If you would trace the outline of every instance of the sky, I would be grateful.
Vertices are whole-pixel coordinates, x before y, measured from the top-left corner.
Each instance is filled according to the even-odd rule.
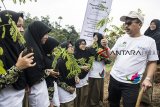
[[[13,4],[12,0],[4,0],[4,2],[6,6],[7,9],[17,11],[23,11],[26,13],[30,13],[32,17],[36,16],[41,17],[39,16],[44,16],[49,15],[50,17],[50,21],[58,21],[58,17],[61,16],[63,18],[61,22],[62,26],[67,25],[74,25],[78,32],[80,32],[81,31],[85,13],[88,0],[37,0],[37,2],[33,2],[34,0],[31,2],[29,0],[25,0],[28,1],[24,4],[19,5],[19,3],[15,4]],[[155,19],[160,19],[160,14],[159,12],[160,8],[159,3],[160,5],[160,0],[113,0],[111,10],[109,17],[113,17],[113,24],[118,25],[122,24],[123,23],[119,21],[120,16],[128,14],[131,11],[136,11],[139,7],[145,15],[145,17],[144,24],[142,28],[142,33],[147,29],[149,25],[151,20],[157,18]],[[2,7],[2,11],[4,8],[1,2],[0,1],[0,7]]]

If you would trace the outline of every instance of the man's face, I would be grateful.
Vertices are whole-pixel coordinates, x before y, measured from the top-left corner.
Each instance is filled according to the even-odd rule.
[[[124,24],[124,28],[127,34],[131,36],[135,36],[136,34],[140,32],[140,29],[142,25],[140,22],[139,23],[137,19],[135,19],[127,18]]]

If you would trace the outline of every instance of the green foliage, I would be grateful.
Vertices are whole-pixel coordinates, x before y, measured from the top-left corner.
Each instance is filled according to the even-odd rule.
[[[77,60],[77,62],[79,65],[80,66],[85,66],[83,65],[88,66],[90,67],[88,68],[91,68],[93,64],[94,60],[95,62],[95,58],[96,57],[93,56],[89,57],[89,58],[88,62],[85,58],[81,58]],[[87,62],[86,63],[86,61],[87,61]]]
[[[18,1],[21,5],[22,3],[25,4],[28,1],[32,2],[33,1],[37,2],[37,0],[12,0],[15,5]],[[5,0],[1,0],[2,2],[5,1]],[[7,1],[7,0],[6,0]]]
[[[14,2],[15,4],[19,1],[20,5],[22,3],[26,3],[26,1],[32,1],[32,0],[13,0],[13,4]],[[36,3],[37,1],[38,0],[34,0]],[[5,0],[3,0],[3,1],[4,1]]]
[[[41,21],[47,25],[47,26],[52,27],[52,26],[49,20],[50,20],[50,18],[47,14],[47,16],[41,16]]]
[[[0,56],[3,55],[3,49],[4,48],[0,47]]]
[[[5,29],[5,25],[2,25],[3,29],[2,27],[3,34],[2,32],[2,40],[5,36],[5,32],[6,34]]]
[[[73,54],[69,54],[65,57],[67,57],[67,61],[66,64],[67,70],[69,70],[70,71],[67,77],[70,78],[75,76],[79,74],[80,72],[81,74],[81,70],[77,62],[76,63],[76,59],[75,59]]]
[[[6,71],[3,67],[4,65],[1,59],[0,61],[0,75],[3,74],[3,75],[6,74]]]
[[[124,30],[123,25],[119,26],[117,26],[110,23],[113,21],[113,18],[105,18],[101,20],[97,23],[97,24],[96,28],[99,29],[107,24],[108,27],[105,28],[104,31],[106,35],[105,36],[107,35],[108,42],[109,44],[108,43],[109,47],[112,47],[115,43],[117,39],[125,33]]]
[[[85,66],[86,59],[85,58],[81,58],[77,60],[77,62],[78,64],[83,66],[84,64]]]
[[[119,26],[114,25],[110,25],[111,29],[107,28],[106,27],[107,32],[106,32],[108,36],[107,35],[108,43],[109,47],[113,47],[113,46],[118,38],[122,36],[124,34],[125,34],[124,28],[123,25]]]
[[[56,49],[55,47],[52,53],[52,54],[54,57],[54,59],[52,63],[52,68],[55,69],[56,67],[57,61],[58,59],[65,50],[59,47],[56,47]]]
[[[24,38],[18,29],[15,22],[13,21],[10,15],[8,15],[9,17],[9,23],[11,26],[10,31],[10,35],[11,35],[14,42],[17,42],[17,40],[19,44],[24,45],[26,43]]]
[[[92,67],[94,60],[95,62],[95,58],[96,57],[92,56],[90,57],[89,58],[88,64],[89,62],[90,65],[90,69]]]
[[[66,59],[66,67],[69,72],[67,78],[70,78],[75,76],[81,72],[81,70],[78,64],[76,59],[75,59],[73,54],[69,54],[65,48],[57,47],[56,47],[52,53],[53,57],[54,55],[54,60],[52,64],[53,69],[55,69],[57,62],[58,58],[62,57],[65,61]]]

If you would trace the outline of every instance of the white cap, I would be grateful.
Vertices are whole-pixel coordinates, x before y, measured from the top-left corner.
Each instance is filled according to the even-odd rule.
[[[143,23],[144,22],[144,18],[141,14],[134,11],[131,11],[128,15],[124,16],[122,16],[120,17],[120,21],[124,21],[122,22],[126,21],[127,16],[129,18],[137,18]]]

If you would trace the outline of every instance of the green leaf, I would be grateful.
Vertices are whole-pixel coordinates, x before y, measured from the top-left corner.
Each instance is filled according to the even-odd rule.
[[[6,74],[6,71],[3,67],[4,65],[1,59],[0,61],[0,74]]]
[[[0,67],[0,74],[6,74],[6,70],[1,66]]]
[[[16,5],[16,0],[14,0],[13,1]]]
[[[0,55],[3,55],[3,49],[4,48],[0,47]]]
[[[2,40],[5,36],[5,26],[3,24],[2,32],[3,30],[2,36]]]
[[[0,66],[3,67],[4,65],[2,60],[0,58]]]
[[[101,20],[97,23],[96,28],[99,29],[105,25],[106,21],[105,17],[104,19]]]

